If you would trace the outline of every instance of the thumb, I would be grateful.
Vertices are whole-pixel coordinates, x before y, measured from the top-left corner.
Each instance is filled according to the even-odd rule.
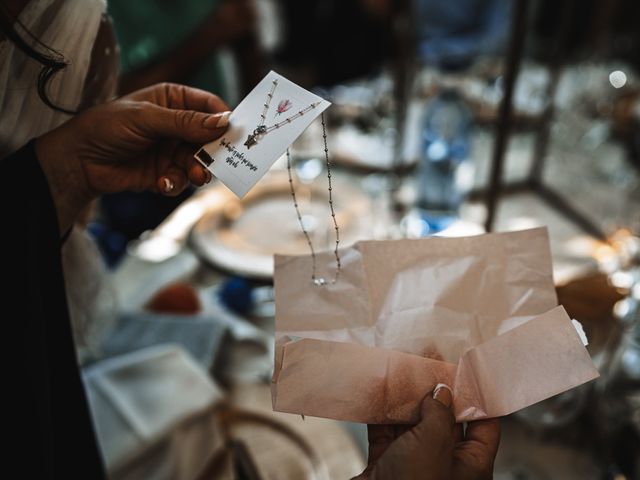
[[[219,138],[228,126],[231,112],[227,111],[214,114],[189,110],[170,109],[149,103],[145,111],[145,122],[150,134],[155,137],[161,137],[181,140],[185,142],[199,144],[211,141]]]
[[[396,439],[387,449],[377,462],[373,469],[371,478],[378,479],[396,478],[430,480],[451,478],[455,440],[454,430],[455,422],[451,409],[452,396],[449,387],[443,384],[438,384],[432,394],[427,395],[423,400],[421,407],[422,418],[419,423]]]
[[[421,420],[413,429],[417,437],[426,444],[441,446],[445,450],[452,449],[455,443],[455,419],[451,407],[453,398],[451,388],[445,384],[437,384],[432,394],[427,395],[423,400],[421,407]]]

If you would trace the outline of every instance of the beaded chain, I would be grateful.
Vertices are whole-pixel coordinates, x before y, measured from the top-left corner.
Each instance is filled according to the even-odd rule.
[[[288,175],[291,193],[299,224],[305,237],[311,253],[312,261],[312,281],[317,286],[323,286],[329,284],[335,284],[339,277],[341,269],[341,261],[339,253],[339,244],[340,240],[338,224],[336,218],[333,200],[332,189],[331,163],[328,151],[327,141],[326,126],[324,118],[324,114],[321,114],[321,121],[322,125],[324,149],[327,171],[329,205],[335,231],[335,246],[334,253],[336,261],[336,270],[333,279],[329,281],[322,277],[317,277],[316,273],[317,269],[317,263],[316,254],[309,234],[305,227],[297,200],[293,183],[291,164],[291,155],[289,149],[286,151]]]

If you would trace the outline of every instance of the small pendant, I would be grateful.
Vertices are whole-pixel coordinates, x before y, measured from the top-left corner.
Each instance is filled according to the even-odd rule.
[[[256,136],[255,134],[249,134],[246,141],[244,143],[245,147],[246,145],[248,149],[255,145],[257,143]]]
[[[268,129],[263,125],[261,125],[254,129],[253,133],[248,135],[246,142],[244,144],[248,149],[256,144],[257,144],[259,136],[266,133]]]

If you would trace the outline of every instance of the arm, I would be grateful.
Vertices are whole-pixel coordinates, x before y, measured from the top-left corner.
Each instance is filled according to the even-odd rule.
[[[0,242],[2,254],[2,272],[5,278],[2,294],[5,344],[2,350],[6,364],[11,364],[15,367],[5,369],[5,385],[14,394],[5,397],[7,411],[12,412],[4,429],[11,441],[10,452],[4,463],[5,469],[21,472],[25,478],[83,478],[100,480],[106,478],[92,426],[77,364],[68,314],[60,254],[60,241],[56,211],[47,180],[37,159],[34,140],[1,162],[4,184],[0,194],[3,228]]]
[[[68,229],[77,215],[91,199],[102,193],[130,189],[155,189],[174,196],[190,182],[200,185],[211,177],[192,159],[193,143],[207,142],[222,134],[227,115],[218,113],[228,108],[219,98],[208,93],[175,85],[159,85],[134,94],[124,99],[90,109],[1,161],[4,184],[0,192],[0,208],[5,228],[2,233],[2,266],[6,281],[2,296],[4,309],[9,314],[4,331],[7,342],[3,349],[9,374],[5,381],[14,395],[7,395],[8,409],[15,420],[5,427],[11,441],[11,454],[4,467],[20,471],[30,478],[106,478],[96,442],[77,364],[67,307],[60,253],[60,233]]]

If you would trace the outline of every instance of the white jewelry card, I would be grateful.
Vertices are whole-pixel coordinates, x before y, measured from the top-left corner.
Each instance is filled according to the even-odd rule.
[[[229,128],[221,138],[203,146],[195,155],[197,160],[239,197],[243,197],[267,172],[272,165],[311,123],[319,115],[330,106],[329,102],[293,83],[272,70],[241,102],[231,114],[229,118]]]

